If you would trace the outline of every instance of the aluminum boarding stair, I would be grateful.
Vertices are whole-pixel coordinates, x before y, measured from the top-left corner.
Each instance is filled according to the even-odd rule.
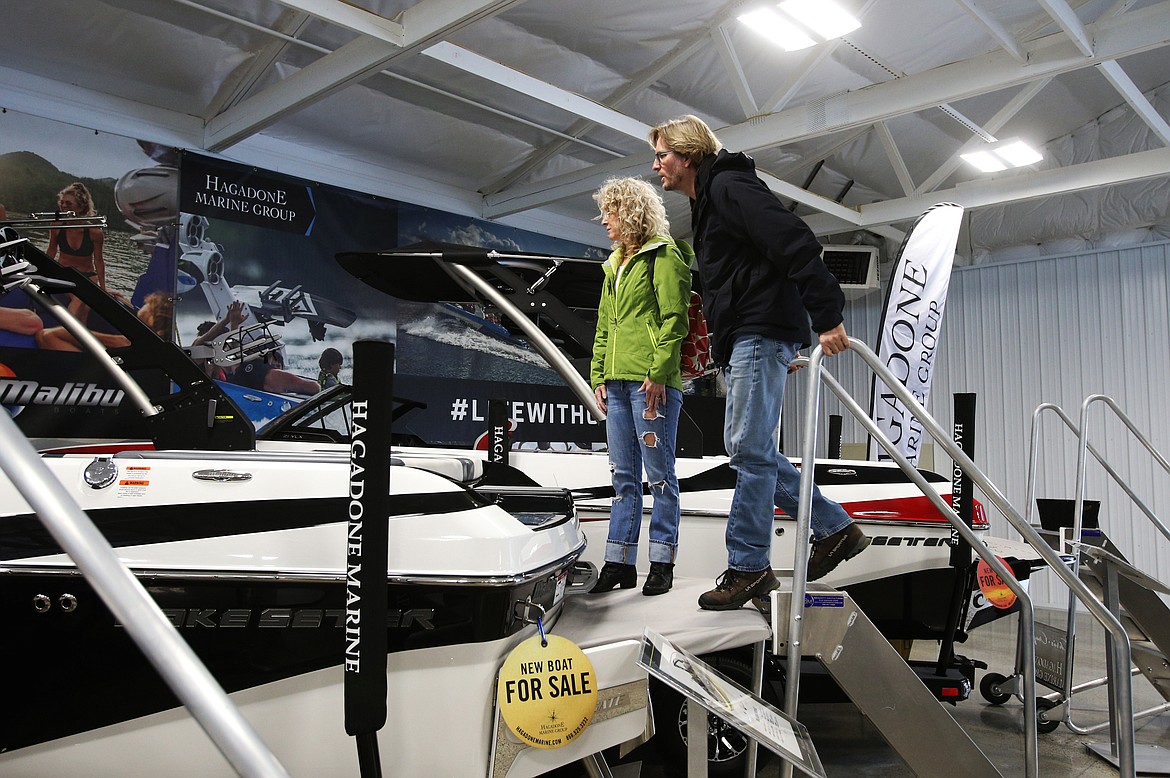
[[[1085,529],[1078,547],[1081,552],[1080,577],[1108,608],[1117,613],[1130,638],[1133,663],[1165,700],[1170,701],[1170,611],[1158,593],[1170,595],[1170,587],[1132,566],[1120,551],[1100,529]],[[1116,593],[1116,602],[1111,604],[1112,592]]]
[[[901,656],[847,593],[814,583],[808,585],[805,597],[802,657],[817,659],[860,711],[864,713],[917,775],[938,775],[941,753],[945,753],[948,778],[1002,775],[996,768]],[[786,650],[788,617],[792,595],[791,579],[781,579],[781,587],[770,595],[776,653]]]

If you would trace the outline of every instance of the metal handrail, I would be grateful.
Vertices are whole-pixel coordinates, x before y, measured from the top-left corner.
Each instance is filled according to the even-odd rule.
[[[894,445],[868,414],[829,373],[823,371],[820,366],[821,351],[818,346],[810,360],[810,366],[816,361],[811,377],[828,385],[848,411],[859,421],[931,503],[949,520],[956,531],[971,547],[1000,577],[1020,601],[1019,644],[1032,660],[1029,665],[1034,668],[1034,614],[1031,601],[1026,591],[1002,561],[995,557],[922,475]],[[805,467],[803,463],[814,461],[817,423],[818,392],[813,390],[806,401],[806,429],[813,431],[805,436],[802,457],[800,503],[797,519],[797,549],[808,543],[814,468]],[[803,620],[802,615],[807,572],[807,555],[796,554],[790,618],[791,637],[788,648],[788,678],[796,678],[799,684],[799,674],[793,669],[799,667]],[[1025,674],[1025,774],[1030,778],[1038,773],[1038,725],[1036,719],[1035,682],[1034,672]],[[790,681],[786,689],[786,712],[795,717],[799,692]],[[897,381],[874,357],[875,372],[884,380]],[[865,345],[851,338],[851,344]],[[858,354],[865,358],[865,352],[857,350]]]
[[[1165,471],[1170,475],[1170,464],[1113,399],[1103,394],[1090,394],[1081,404],[1079,447],[1076,456],[1076,503],[1073,509],[1073,535],[1080,544],[1085,512],[1085,472],[1088,448],[1088,409],[1098,402],[1108,406]],[[1118,739],[1117,730],[1121,730],[1122,737],[1127,737],[1133,743],[1134,722],[1133,693],[1130,693],[1130,709],[1125,717],[1120,712],[1110,706],[1110,720],[1115,726],[1109,739],[1109,750],[1116,756]],[[1158,517],[1148,510],[1144,512],[1164,537],[1170,538],[1170,532]],[[1128,670],[1133,657],[1127,632],[1126,641],[1126,669]],[[1077,731],[1072,722],[1072,704],[1068,704],[1066,722],[1068,728]],[[1075,605],[1070,597],[1068,603],[1069,620],[1076,620]],[[1072,662],[1066,662],[1066,685],[1072,682]],[[1116,673],[1120,673],[1121,667],[1114,667],[1109,676],[1111,689],[1116,681]],[[1126,673],[1123,678],[1129,686],[1133,686],[1133,675]],[[1144,509],[1142,501],[1134,500],[1138,504]],[[1072,642],[1066,650],[1072,651]]]
[[[1078,543],[1082,541],[1085,474],[1089,446],[1088,439],[1088,413],[1092,405],[1099,403],[1107,405],[1162,467],[1170,475],[1170,463],[1147,439],[1111,397],[1095,394],[1085,398],[1081,405],[1075,490],[1073,540]],[[1108,471],[1165,537],[1170,538],[1170,530],[1145,505],[1110,467],[1105,466]],[[1072,660],[1076,634],[1070,631],[1066,637],[1065,689],[1072,688]],[[1134,717],[1132,710],[1126,718],[1116,714],[1111,706],[1110,724],[1116,728],[1132,730]],[[1098,729],[1093,727],[1085,728],[1076,726],[1071,719],[1071,694],[1066,699],[1065,722],[1069,729],[1078,734],[1087,734]],[[1067,624],[1071,628],[1075,626],[1076,604],[1070,594],[1068,609]],[[1118,740],[1114,730],[1111,737],[1111,751],[1116,755]],[[1074,572],[1079,572],[1079,554],[1074,556]],[[1117,667],[1107,675],[1112,686]],[[1094,456],[1101,462],[1102,456],[1094,450]],[[1126,682],[1130,680],[1132,674],[1126,674]]]
[[[1030,442],[1030,457],[1028,465],[1026,488],[1026,499],[1024,517],[1031,525],[1032,511],[1035,500],[1035,476],[1037,465],[1039,430],[1039,418],[1044,411],[1053,411],[1076,437],[1081,438],[1081,432],[1062,408],[1052,403],[1042,403],[1034,410]],[[1091,454],[1138,508],[1157,524],[1165,535],[1169,532],[1153,512],[1129,486],[1127,482],[1114,470],[1099,451],[1085,440],[1086,451]]]
[[[1053,412],[1078,439],[1078,473],[1075,491],[1079,498],[1074,505],[1074,540],[1080,542],[1083,526],[1083,471],[1086,454],[1092,454],[1102,468],[1127,495],[1130,499],[1165,535],[1170,536],[1166,527],[1097,449],[1088,441],[1084,420],[1087,409],[1093,402],[1104,400],[1117,412],[1127,426],[1169,473],[1170,464],[1137,429],[1113,401],[1100,395],[1091,395],[1083,402],[1081,427],[1077,426],[1062,408],[1052,403],[1041,403],[1033,412],[1026,486],[1025,520],[1032,525],[1031,514],[1035,499],[1039,443],[1039,424],[1044,412]],[[1069,703],[1075,692],[1101,686],[1102,682],[1073,686],[1073,660],[1076,637],[1076,599],[1070,594],[1067,610],[1064,680],[1064,691],[1057,695],[1057,704]],[[1067,704],[1064,710],[1063,721],[1070,730],[1079,735],[1091,734],[1111,725],[1109,721],[1099,724],[1082,727],[1073,722],[1071,704]],[[1137,718],[1163,712],[1168,706],[1158,706],[1133,714]],[[1072,570],[1079,575],[1079,557],[1073,553]]]
[[[287,778],[288,773],[265,745],[134,575],[119,560],[116,553],[75,501],[65,495],[56,479],[8,414],[0,411],[0,466],[55,540],[70,557],[161,676],[239,774],[251,778]]]
[[[1104,395],[1097,394],[1088,396],[1083,402],[1081,409],[1078,459],[1076,481],[1076,503],[1074,511],[1074,533],[1079,542],[1083,507],[1083,496],[1086,456],[1088,445],[1087,416],[1090,406],[1096,403],[1103,403],[1108,405],[1139,441],[1169,475],[1170,463],[1149,441],[1138,429],[1112,398]],[[1163,535],[1170,540],[1170,529],[1145,507],[1143,503],[1135,498],[1135,502],[1140,506]]]
[[[1121,623],[1066,566],[1061,558],[1022,517],[1005,496],[961,449],[909,391],[862,341],[850,337],[850,350],[857,354],[921,423],[923,428],[963,471],[1020,534],[1049,565],[1054,573],[1070,588],[1113,639],[1109,652],[1113,674],[1118,680],[1113,690],[1121,735],[1118,739],[1118,765],[1121,776],[1134,776],[1136,772],[1134,752],[1132,683],[1129,673],[1130,641]],[[806,465],[814,461],[823,351],[818,345],[812,352],[809,364],[813,385],[806,400],[806,423],[797,528],[797,548],[808,542],[814,469]],[[797,696],[794,692],[793,678],[798,678],[799,652],[791,643],[800,638],[807,561],[799,552],[796,557],[789,662],[789,682],[786,689],[786,712],[795,714]],[[1034,640],[1022,640],[1029,629],[1034,629],[1032,614],[1023,612],[1030,604],[1025,595],[1021,600],[1021,638],[1025,655],[1024,704],[1033,712],[1035,703],[1035,681]],[[1035,742],[1035,714],[1030,712],[1025,721],[1025,767],[1027,775],[1035,775],[1039,768]],[[1014,578],[980,542],[971,546],[1019,596],[1012,584]],[[943,514],[962,535],[966,526],[948,506]],[[868,417],[854,402],[849,409],[864,423]],[[892,446],[883,434],[876,440],[893,455]],[[915,470],[902,456],[898,465]]]

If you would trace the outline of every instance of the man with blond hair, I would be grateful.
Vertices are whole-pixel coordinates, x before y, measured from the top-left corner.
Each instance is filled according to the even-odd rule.
[[[723,439],[737,478],[725,534],[729,565],[714,588],[699,597],[700,608],[715,610],[737,609],[751,599],[762,597],[779,585],[769,560],[775,505],[793,517],[797,514],[800,473],[778,449],[775,434],[779,424],[786,378],[798,350],[811,343],[810,319],[825,355],[835,355],[850,346],[841,315],[845,301],[840,286],[821,260],[821,246],[807,225],[786,208],[757,176],[753,159],[746,154],[727,152],[706,123],[690,114],[652,128],[648,139],[654,150],[653,166],[665,191],[677,191],[690,197],[693,238],[715,358],[728,379]],[[840,505],[823,497],[814,485],[811,518],[813,548],[808,567],[808,580],[817,580],[865,549],[871,542]]]

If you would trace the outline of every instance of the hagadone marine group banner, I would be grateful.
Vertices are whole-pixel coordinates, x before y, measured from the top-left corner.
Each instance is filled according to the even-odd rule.
[[[283,176],[186,152],[181,159],[181,205],[177,318],[179,342],[190,344],[200,331],[224,319],[232,302],[245,302],[240,328],[255,320],[273,322],[282,344],[277,364],[264,366],[263,375],[243,375],[239,367],[220,380],[243,388],[232,396],[259,425],[317,386],[298,385],[297,380],[322,377],[327,352],[341,355],[340,381],[347,383],[352,370],[351,343],[360,339],[389,339],[396,343],[396,394],[411,407],[402,417],[404,430],[429,443],[470,446],[486,426],[473,411],[496,397],[516,400],[520,414],[527,407],[554,407],[571,402],[571,392],[542,360],[522,342],[470,311],[443,304],[407,302],[379,292],[348,275],[334,259],[338,253],[384,249],[424,241],[449,242],[521,251],[587,255],[590,248],[454,215]],[[604,438],[597,424],[575,424],[570,413],[562,424],[553,424],[551,415],[516,418],[515,442],[579,440],[586,445]],[[469,412],[461,416],[458,403],[467,401]]]
[[[943,203],[931,207],[918,218],[903,241],[890,278],[880,323],[878,357],[925,408],[928,402],[951,271],[963,210],[962,205]],[[923,433],[921,422],[911,414],[903,403],[875,375],[871,391],[871,417],[896,448],[913,464],[917,464]],[[869,460],[891,460],[889,454],[871,438],[868,453]]]
[[[395,341],[400,386],[411,394],[410,430],[428,443],[470,446],[482,431],[474,411],[496,398],[510,399],[524,418],[513,418],[517,446],[568,440],[587,446],[604,439],[603,427],[557,410],[577,403],[557,375],[526,345],[472,311],[440,304],[406,302],[376,291],[350,276],[335,261],[336,253],[386,249],[426,240],[524,252],[600,257],[596,248],[142,141],[101,134],[9,111],[0,117],[0,200],[10,220],[59,209],[59,195],[76,182],[86,189],[96,214],[107,218],[104,228],[72,233],[68,248],[76,253],[58,260],[73,263],[125,304],[141,312],[158,302],[167,315],[155,320],[178,347],[200,354],[201,333],[222,332],[266,321],[281,346],[271,357],[213,372],[258,427],[335,379],[349,383],[353,341],[366,338]],[[4,327],[12,319],[28,320],[30,307],[17,293],[0,296],[0,396],[29,437],[94,438],[138,436],[137,412],[124,403],[115,384],[81,354],[62,350],[52,319],[37,312],[38,328]],[[40,249],[51,246],[48,229],[23,233]],[[470,411],[461,418],[457,407],[465,400]]]

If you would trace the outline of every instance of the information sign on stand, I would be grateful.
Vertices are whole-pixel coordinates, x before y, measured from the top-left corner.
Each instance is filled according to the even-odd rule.
[[[806,728],[699,659],[674,645],[663,636],[647,628],[643,635],[643,646],[638,661],[650,674],[769,749],[804,773],[824,778],[826,774]]]

